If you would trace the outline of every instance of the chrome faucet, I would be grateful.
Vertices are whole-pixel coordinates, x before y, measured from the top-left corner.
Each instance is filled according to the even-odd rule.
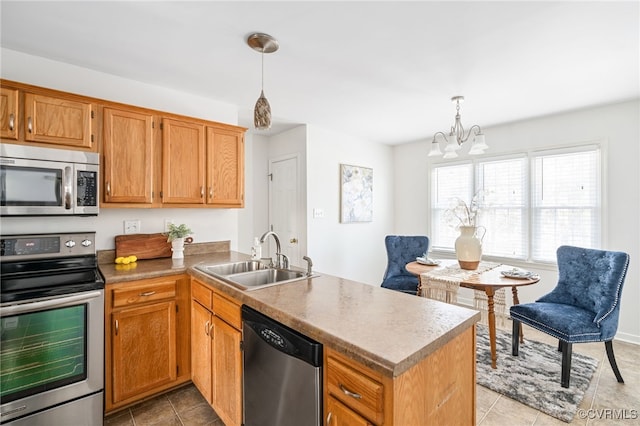
[[[271,231],[266,231],[260,238],[260,243],[264,243],[269,235],[273,236],[276,244],[276,262],[275,267],[281,269],[281,268],[288,269],[289,267],[289,260],[287,256],[281,252],[281,246],[279,238],[275,232]]]
[[[313,263],[311,259],[307,256],[303,256],[303,261],[304,259],[307,263],[307,271],[306,275],[310,277],[312,274],[312,269]]]

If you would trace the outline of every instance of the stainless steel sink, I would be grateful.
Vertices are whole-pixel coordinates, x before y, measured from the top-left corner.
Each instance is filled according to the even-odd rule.
[[[314,276],[309,277],[305,272],[291,269],[281,269],[271,268],[264,264],[258,261],[243,261],[224,264],[211,265],[203,263],[194,266],[195,268],[213,277],[221,280],[243,290],[255,290],[275,285],[287,283],[310,278]]]
[[[256,260],[251,260],[249,261],[245,261],[222,264],[210,265],[203,264],[199,265],[196,265],[196,268],[206,273],[224,276],[229,275],[251,271],[260,270],[264,270],[268,268],[268,266]]]
[[[289,281],[306,277],[306,273],[292,270],[276,269],[265,269],[267,270],[262,270],[238,274],[226,277],[235,282],[248,288],[253,288],[269,284],[287,282]]]

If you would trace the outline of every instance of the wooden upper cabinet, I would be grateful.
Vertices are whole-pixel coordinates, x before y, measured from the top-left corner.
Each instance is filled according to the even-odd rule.
[[[162,144],[163,150],[162,159],[162,203],[195,204],[204,204],[205,200],[205,126],[195,122],[190,122],[164,118],[162,132]]]
[[[244,203],[244,133],[236,131],[207,127],[207,196],[206,200],[207,204],[242,207]]]
[[[153,202],[154,156],[153,121],[152,115],[134,110],[107,108],[103,109],[103,158],[104,162],[103,183],[103,200],[107,203],[138,203],[149,204]]]
[[[90,103],[30,93],[25,93],[25,112],[24,116],[25,140],[31,142],[37,142],[81,148],[93,149],[92,132],[93,132],[92,115],[93,105]]]
[[[19,118],[18,110],[19,106],[18,90],[9,88],[1,87],[0,90],[0,138],[18,140]]]

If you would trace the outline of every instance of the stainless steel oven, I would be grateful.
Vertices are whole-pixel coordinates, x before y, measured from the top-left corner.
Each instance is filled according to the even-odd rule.
[[[95,251],[95,232],[67,234],[14,235],[0,237],[1,281],[0,310],[0,423],[4,425],[101,425],[103,417],[104,349],[104,281],[98,269]]]
[[[99,157],[98,153],[8,144],[0,144],[0,216],[77,215],[97,215],[99,211]]]

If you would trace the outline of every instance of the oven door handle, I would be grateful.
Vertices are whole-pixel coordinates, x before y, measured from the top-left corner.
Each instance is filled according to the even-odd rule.
[[[102,291],[93,291],[85,293],[40,301],[16,304],[17,305],[4,306],[0,308],[0,312],[2,316],[12,315],[27,312],[37,311],[52,308],[68,306],[91,301],[102,296]]]

